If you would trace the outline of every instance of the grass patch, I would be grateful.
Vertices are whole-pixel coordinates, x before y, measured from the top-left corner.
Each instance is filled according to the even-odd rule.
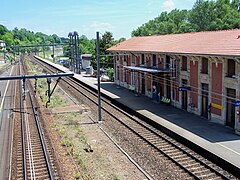
[[[85,175],[83,176],[88,178],[86,179],[92,179],[88,173],[88,171],[86,165],[85,165],[82,157],[84,154],[81,147],[85,146],[87,143],[87,139],[83,131],[79,128],[78,123],[78,113],[69,113],[66,117],[66,114],[58,115],[54,117],[60,121],[56,121],[55,126],[55,127],[59,134],[62,138],[61,141],[61,145],[67,148],[67,155],[70,155],[74,157],[76,162],[81,168],[83,172],[80,173]],[[81,178],[81,175],[79,178],[78,174],[74,174],[76,179]],[[79,143],[81,144],[79,147]]]
[[[79,177],[81,177],[79,172],[78,171],[75,175],[75,179],[77,179],[77,180],[81,178]]]
[[[83,144],[87,144],[87,139],[85,135],[81,129],[77,128],[77,132],[76,136]]]
[[[38,91],[42,100],[42,101],[45,105],[48,100],[48,96],[46,92],[48,91],[48,86],[47,81],[44,77],[44,79],[39,79],[38,84],[39,86]],[[66,106],[67,104],[66,100],[62,99],[59,95],[53,93],[50,99],[50,103],[48,103],[48,107],[51,108],[62,106]],[[52,87],[55,83],[56,82],[52,83],[51,84],[51,91],[53,87]],[[56,89],[55,90],[56,92]]]
[[[120,179],[117,175],[113,175],[113,179],[116,180],[120,180]]]
[[[64,137],[63,139],[62,137],[61,144],[62,146],[71,147],[73,146],[72,141],[66,137]]]

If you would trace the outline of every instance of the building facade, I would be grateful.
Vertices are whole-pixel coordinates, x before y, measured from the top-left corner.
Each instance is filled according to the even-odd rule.
[[[0,40],[0,49],[6,48],[4,47],[6,46],[4,41]]]
[[[240,75],[240,29],[235,30],[219,31],[180,34],[140,37],[134,37],[108,49],[108,51],[119,55],[115,57],[114,63],[115,75],[115,83],[137,93],[147,96],[155,101],[168,104],[206,118],[214,122],[226,125],[234,129],[236,133],[240,134]]]

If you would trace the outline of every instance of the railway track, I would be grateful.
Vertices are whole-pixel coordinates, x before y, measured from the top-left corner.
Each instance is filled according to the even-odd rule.
[[[13,159],[12,163],[13,167],[12,174],[12,179],[60,179],[57,166],[49,143],[47,138],[44,137],[44,133],[45,134],[40,126],[39,117],[35,100],[32,94],[33,90],[31,87],[30,83],[26,81],[24,85],[20,80],[18,84],[19,92],[20,93],[16,96],[21,98],[18,99],[18,107],[15,109],[18,109],[20,113],[16,117],[14,130],[15,134],[14,133]],[[20,73],[20,65],[18,66],[19,74],[25,73],[24,70]]]
[[[12,64],[8,64],[6,65],[1,68],[0,69],[0,74],[2,74],[6,71],[12,67]]]
[[[128,143],[132,142],[136,147],[128,146],[129,149],[133,148],[135,150],[129,153],[136,157],[133,158],[154,178],[159,177],[160,174],[157,169],[159,164],[157,161],[161,158],[166,158],[170,163],[175,164],[180,171],[185,171],[179,177],[180,179],[184,177],[186,179],[238,179],[232,175],[213,163],[204,158],[185,146],[176,141],[159,130],[146,123],[140,119],[132,116],[112,104],[109,100],[102,98],[102,102],[103,118],[106,123],[104,123],[108,128],[113,130],[116,137],[119,138],[119,141],[128,141]],[[97,94],[80,83],[69,78],[66,80],[61,80],[65,82],[60,84],[62,84],[76,95],[77,94],[76,98],[80,99],[88,104],[92,109],[96,111],[97,103]],[[47,71],[54,72],[56,71],[41,62],[39,62]],[[138,149],[142,149],[137,156],[137,153]],[[121,137],[117,135],[122,133]],[[153,158],[149,157],[150,153]],[[133,141],[129,140],[133,138]],[[78,95],[81,94],[81,97]]]

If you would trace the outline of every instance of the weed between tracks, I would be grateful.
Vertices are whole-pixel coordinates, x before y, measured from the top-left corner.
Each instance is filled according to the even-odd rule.
[[[54,124],[54,125],[59,134],[61,138],[61,145],[66,147],[68,151],[67,150],[67,155],[70,155],[74,157],[76,162],[81,168],[87,178],[88,179],[92,179],[88,173],[87,167],[85,165],[82,159],[83,155],[84,157],[83,147],[87,147],[87,138],[83,132],[78,125],[78,121],[76,120],[80,117],[78,117],[78,113],[71,113],[67,115],[65,114],[59,114],[54,116],[59,120]],[[75,173],[75,178],[77,179],[81,178],[79,176],[79,172]]]
[[[87,106],[83,104],[79,105],[79,112],[72,111],[72,106],[76,107],[61,90],[57,87],[51,99],[51,104],[48,104],[48,107],[60,107],[64,106],[63,110],[69,110],[69,112],[55,112],[53,120],[48,122],[47,126],[53,133],[55,142],[53,142],[57,148],[60,161],[68,179],[101,179],[99,180],[112,179],[116,180],[125,179],[143,179],[145,178],[136,168],[110,141],[101,131],[96,124],[93,124],[89,117],[92,113]],[[47,99],[45,93],[47,86],[46,79],[38,80],[38,86],[41,82],[42,88],[38,87],[38,91],[41,95],[43,103],[45,104]],[[47,72],[45,72],[35,64],[29,63],[32,68],[36,68],[38,70],[31,69],[32,73],[30,74],[42,74]],[[58,108],[52,108],[56,110]]]

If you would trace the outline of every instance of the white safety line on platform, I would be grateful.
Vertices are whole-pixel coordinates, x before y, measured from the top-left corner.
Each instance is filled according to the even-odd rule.
[[[7,87],[6,85],[5,91],[3,95],[2,101],[0,107],[0,113],[1,113],[4,101],[5,101],[5,97],[8,89],[9,83],[10,82],[8,79],[7,83]],[[11,76],[12,74],[13,66],[10,73]]]
[[[233,152],[234,153],[238,154],[240,157],[240,153],[226,146],[221,144],[222,143],[216,143],[219,145]]]

